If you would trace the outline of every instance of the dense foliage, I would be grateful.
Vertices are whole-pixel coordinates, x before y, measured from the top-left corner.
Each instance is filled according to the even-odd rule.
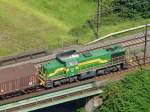
[[[135,18],[139,16],[143,17],[144,18],[150,18],[150,0],[114,0],[113,3],[113,11],[119,15],[120,17],[127,18]]]
[[[121,81],[117,83],[110,85],[107,86],[104,91],[105,91],[103,95],[102,95],[104,102],[102,106],[96,111],[99,112],[150,112],[150,75],[150,70],[144,70],[142,71],[138,71],[129,75],[124,79]]]
[[[119,17],[124,18],[131,18],[129,19],[134,18],[140,17],[145,18],[150,18],[150,0],[100,0],[101,10],[101,15],[103,16],[107,16],[111,14],[117,14]],[[94,0],[95,2],[98,0]]]

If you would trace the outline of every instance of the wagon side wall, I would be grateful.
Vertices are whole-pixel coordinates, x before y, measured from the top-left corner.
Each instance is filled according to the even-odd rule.
[[[38,75],[36,74],[34,74],[32,75],[18,79],[14,80],[10,80],[10,81],[0,83],[0,95],[1,95],[13,92],[22,90],[33,87],[37,85],[38,85]]]

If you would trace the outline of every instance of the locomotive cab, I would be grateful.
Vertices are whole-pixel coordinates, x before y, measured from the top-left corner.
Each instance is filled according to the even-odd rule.
[[[65,64],[66,69],[67,67],[66,72],[66,76],[68,77],[73,76],[77,74],[78,74],[78,67],[77,67],[79,60],[79,54],[76,53],[76,50],[72,50],[56,55],[56,59],[60,61],[61,63]]]

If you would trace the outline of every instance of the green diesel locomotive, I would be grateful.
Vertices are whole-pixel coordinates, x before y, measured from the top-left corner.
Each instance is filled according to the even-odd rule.
[[[56,55],[56,59],[54,59],[50,61],[43,64],[42,65],[40,69],[40,85],[46,87],[46,88],[50,88],[54,86],[60,85],[64,83],[71,82],[78,80],[81,80],[93,77],[95,76],[107,74],[107,73],[117,71],[121,69],[125,69],[129,67],[128,66],[126,59],[126,51],[124,47],[120,45],[115,45],[107,48],[101,49],[97,49],[84,52],[80,53],[78,53],[74,50],[69,51]]]

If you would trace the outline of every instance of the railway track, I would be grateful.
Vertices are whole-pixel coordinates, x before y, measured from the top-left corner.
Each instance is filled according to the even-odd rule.
[[[38,66],[43,63],[47,61],[53,60],[56,56],[56,54],[49,54],[49,52],[44,50],[40,50],[40,51],[32,53],[28,53],[16,56],[14,56],[6,58],[0,60],[0,68],[8,67],[13,66],[15,66],[19,64],[29,63],[33,63]],[[86,48],[86,47],[81,49],[81,50],[78,51],[78,53],[81,53],[96,49],[104,48],[108,47],[112,45],[119,44],[123,44],[121,45],[127,48],[128,47],[135,46],[139,46],[143,44],[144,44],[145,40],[144,39],[145,36],[140,36],[142,37],[137,37],[135,38],[122,41],[116,42],[109,44],[97,46]],[[148,38],[147,42],[150,42],[150,38]],[[147,36],[150,37],[150,35]]]
[[[41,49],[41,50],[36,51],[28,52],[21,54],[17,55],[4,58],[1,58],[0,61],[0,67],[12,64],[19,63],[24,61],[36,59],[41,57],[46,56],[49,54],[48,50]]]
[[[110,44],[102,45],[98,45],[94,47],[88,48],[80,51],[79,53],[82,52],[80,53],[85,52],[86,52],[91,50],[103,48],[106,48],[112,45],[119,44],[123,45],[121,46],[128,48],[126,47],[134,46],[138,46],[142,44],[144,44],[145,40],[145,37],[144,39],[145,36],[139,36],[141,37],[132,38],[134,39],[129,39],[122,41],[115,42]],[[149,39],[148,37],[147,42],[150,42],[150,38]],[[150,35],[147,36],[150,37]]]
[[[98,87],[102,87],[106,85],[108,82],[110,78],[112,81],[117,81],[123,78],[125,73],[134,69],[138,67],[139,67],[139,63],[140,65],[144,65],[143,57],[139,57],[138,61],[137,59],[133,60],[134,63],[131,63],[129,69],[120,71],[113,73],[112,73],[102,76],[95,77],[91,79],[88,80],[92,82],[96,81],[94,82],[103,81],[98,84],[95,84],[95,87],[91,88],[88,89],[83,91],[82,93],[82,91],[76,92],[72,94],[68,94],[60,96],[55,97],[51,100],[47,99],[42,101],[37,102],[37,104],[41,104],[47,102],[52,103],[50,102],[56,101],[60,99],[64,99],[64,98],[69,96],[70,97],[76,96],[86,92],[90,92],[94,91],[98,89]],[[147,57],[146,64],[150,64],[150,57]],[[30,106],[32,106],[32,104],[28,104],[30,105],[27,105],[27,107]],[[136,61],[138,62],[135,62]]]
[[[63,99],[67,97],[67,98],[69,97],[73,97],[79,95],[83,94],[81,93],[87,93],[85,92],[89,93],[93,91],[96,91],[98,88],[103,87],[107,84],[110,80],[114,82],[122,79],[125,75],[125,73],[137,68],[140,66],[144,65],[144,58],[142,57],[137,58],[139,59],[135,58],[132,62],[131,64],[130,62],[129,69],[118,71],[119,72],[110,73],[106,75],[95,77],[86,81],[80,81],[85,83],[82,84],[90,83],[91,82],[95,82],[95,86],[92,88],[87,89],[82,91],[75,92],[71,94],[68,94],[60,96],[55,97],[51,99],[47,99],[37,102],[36,101],[36,105],[45,103],[46,102],[51,103],[55,101],[59,101],[59,99]],[[146,64],[149,65],[150,63],[150,57],[147,57],[146,60]],[[33,104],[29,104],[24,107],[20,107],[22,108],[29,107],[33,105],[35,105],[35,103],[31,103]]]
[[[145,40],[145,37],[144,39],[145,36],[140,36],[142,37],[137,37],[135,38],[122,41],[116,42],[106,45],[92,47],[84,49],[84,48],[78,51],[77,53],[79,53],[88,52],[88,51],[102,48],[106,48],[112,45],[119,44],[120,44],[124,47],[126,48],[134,46],[139,46],[144,44]],[[39,65],[47,61],[53,60],[55,57],[54,55],[52,58],[48,58],[44,60],[37,61],[33,62],[34,64]],[[150,42],[150,38],[149,39],[148,37],[147,42]],[[150,35],[147,36],[150,37]]]
[[[95,84],[100,87],[101,87],[105,86],[108,82],[109,80],[116,81],[117,81],[123,78],[125,73],[126,73],[134,69],[139,68],[139,67],[144,65],[144,58],[142,57],[137,58],[139,59],[135,58],[134,59],[130,64],[129,62],[129,69],[127,69],[115,72],[109,73],[105,75],[94,77],[90,79],[85,80],[76,82],[70,84],[70,83],[63,85],[59,87],[54,88],[46,90],[42,88],[39,88],[36,92],[28,93],[30,94],[25,94],[21,96],[15,97],[9,99],[5,99],[0,101],[0,105],[9,104],[7,103],[15,102],[19,100],[21,100],[33,97],[39,95],[41,95],[53,92],[58,91],[69,88],[75,87],[81,85],[82,85],[93,82],[98,82],[100,81],[99,85]],[[150,57],[147,57],[146,59],[146,63],[147,65],[150,64]],[[61,96],[64,97],[66,96]]]

